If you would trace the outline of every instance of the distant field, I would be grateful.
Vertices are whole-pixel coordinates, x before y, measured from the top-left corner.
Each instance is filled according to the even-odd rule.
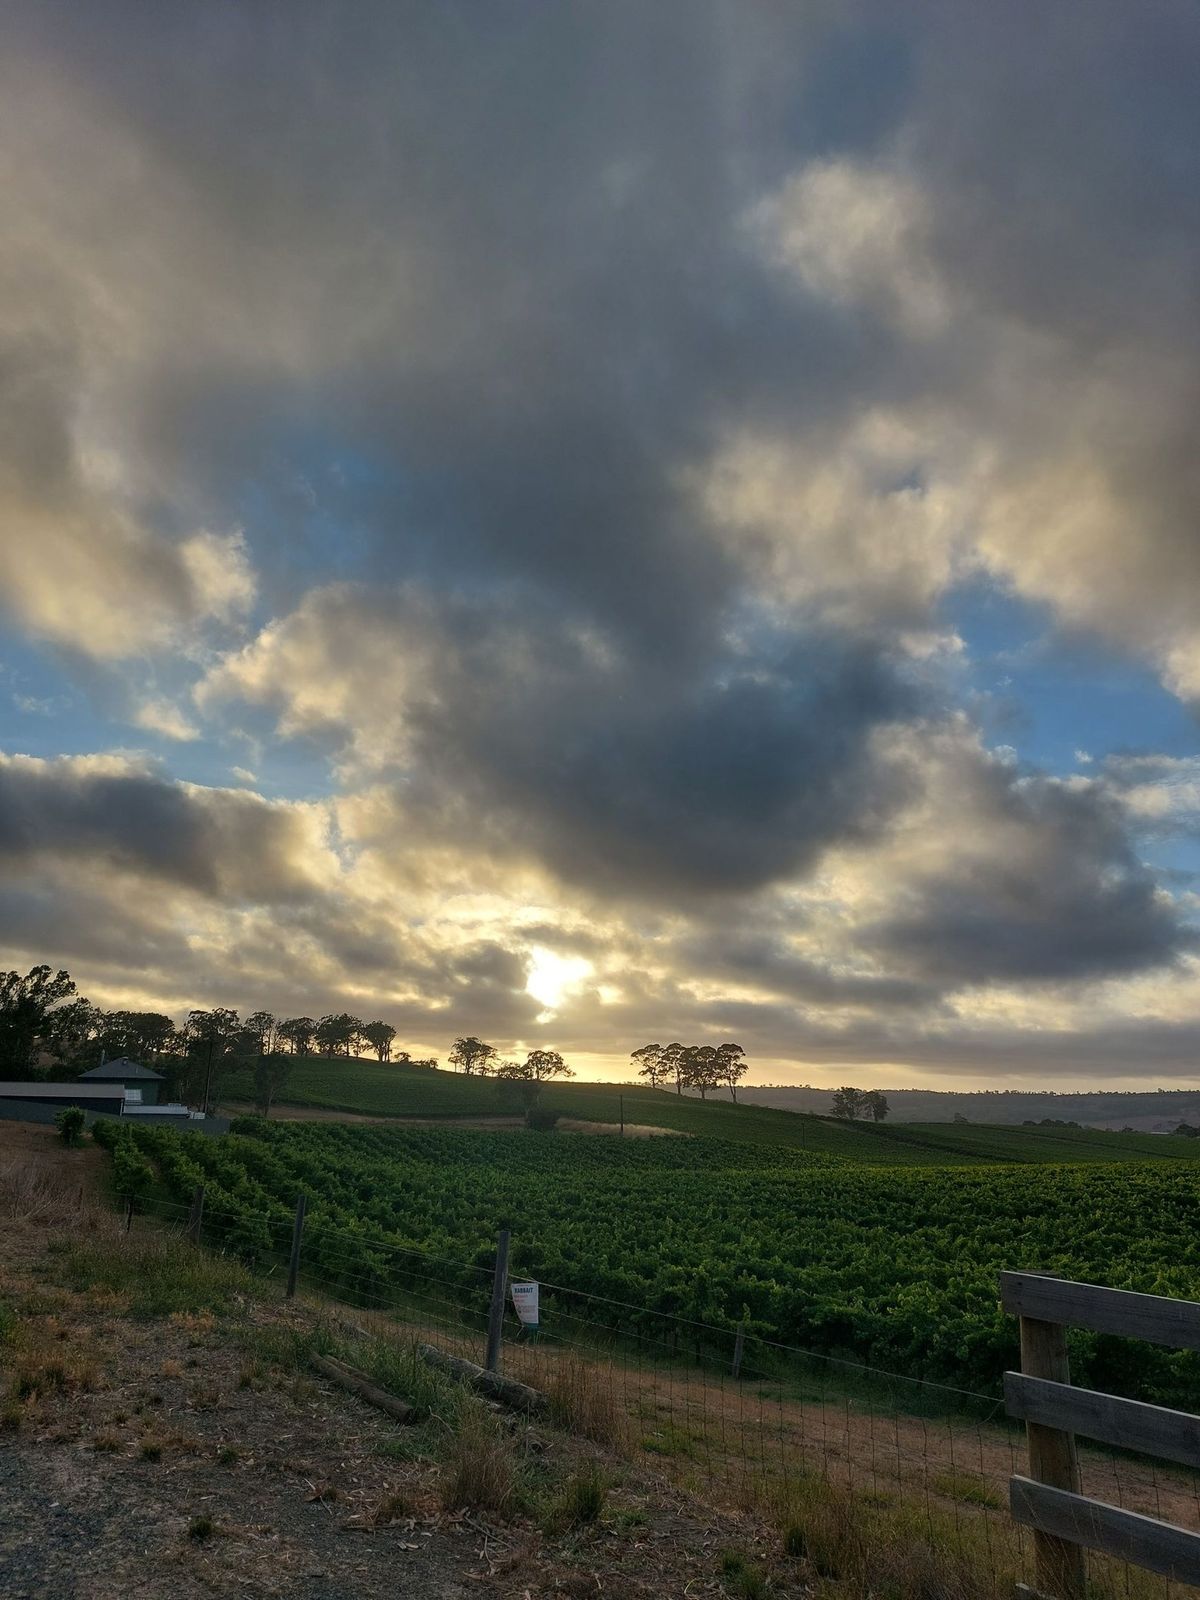
[[[742,1143],[800,1149],[874,1166],[974,1165],[982,1163],[1102,1163],[1151,1158],[1172,1161],[1200,1159],[1200,1140],[1079,1130],[945,1124],[852,1124],[755,1105],[732,1104],[726,1096],[701,1101],[635,1085],[568,1083],[546,1085],[542,1102],[572,1118],[616,1123],[623,1100],[625,1120]],[[495,1116],[515,1109],[498,1081],[429,1069],[351,1059],[300,1058],[296,1063],[281,1102],[372,1115],[420,1118]],[[247,1102],[254,1096],[249,1072],[227,1078],[222,1089],[223,1099]]]

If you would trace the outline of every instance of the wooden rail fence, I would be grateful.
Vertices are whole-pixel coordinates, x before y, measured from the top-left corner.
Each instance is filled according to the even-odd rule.
[[[1082,1493],[1075,1436],[1200,1468],[1200,1417],[1070,1385],[1066,1335],[1068,1326],[1130,1337],[1181,1349],[1200,1350],[1200,1304],[1083,1284],[1035,1273],[1005,1272],[1000,1275],[1001,1306],[1020,1318],[1021,1371],[1004,1374],[1007,1414],[1027,1423],[1030,1475],[1014,1475],[1009,1486],[1013,1519],[1034,1531],[1037,1589],[1019,1586],[1018,1593],[1032,1600],[1083,1600],[1087,1593],[1086,1549],[1097,1550],[1180,1582],[1200,1586],[1200,1533],[1090,1499]]]

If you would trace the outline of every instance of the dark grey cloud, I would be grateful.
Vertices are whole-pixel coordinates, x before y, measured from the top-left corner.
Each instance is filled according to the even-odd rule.
[[[876,652],[830,636],[780,642],[772,653],[716,653],[705,674],[689,684],[589,661],[587,649],[560,634],[483,623],[460,648],[454,669],[440,674],[428,703],[417,703],[412,716],[420,777],[413,781],[413,797],[426,806],[439,804],[439,790],[468,795],[468,814],[489,814],[516,844],[550,864],[564,879],[636,897],[746,891],[802,870],[832,841],[870,837],[885,824],[905,796],[907,779],[871,756],[871,733],[909,710],[914,697]]]
[[[1020,773],[996,762],[965,757],[959,814],[948,821],[944,850],[933,864],[900,882],[897,909],[881,923],[860,930],[862,947],[884,960],[892,971],[908,972],[949,988],[985,982],[1057,983],[1138,972],[1171,964],[1198,941],[1132,846],[1123,812],[1100,786],[1066,784]]]
[[[110,770],[92,763],[0,758],[0,858],[12,869],[43,859],[104,865],[158,879],[234,905],[239,901],[268,902],[311,896],[315,888],[314,836],[293,810],[238,791],[191,790],[153,772]]]

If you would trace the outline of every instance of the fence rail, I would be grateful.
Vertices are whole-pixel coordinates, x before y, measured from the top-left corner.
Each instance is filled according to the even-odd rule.
[[[1010,1482],[1010,1508],[1014,1521],[1033,1530],[1038,1590],[1045,1600],[1083,1600],[1088,1593],[1087,1550],[1095,1550],[1174,1581],[1200,1586],[1200,1533],[1081,1493],[1077,1436],[1193,1467],[1200,1466],[1200,1417],[1071,1385],[1066,1336],[1068,1327],[1146,1340],[1185,1350],[1200,1350],[1200,1304],[1119,1290],[1037,1274],[1005,1272],[1000,1277],[1001,1305],[1020,1318],[1022,1372],[1004,1374],[1007,1413],[1027,1423],[1030,1475],[1014,1474]]]

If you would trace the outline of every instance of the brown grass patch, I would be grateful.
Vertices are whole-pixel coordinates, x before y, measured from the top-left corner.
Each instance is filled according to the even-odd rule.
[[[56,1342],[22,1350],[14,1360],[11,1392],[16,1400],[44,1398],[53,1394],[86,1392],[100,1387],[100,1374],[95,1360],[87,1353]]]
[[[29,1156],[5,1163],[0,1169],[0,1213],[33,1225],[55,1225],[77,1216],[80,1206],[80,1180],[73,1172],[65,1171],[44,1160]]]
[[[601,1444],[622,1450],[628,1448],[631,1436],[630,1419],[621,1397],[617,1395],[611,1368],[567,1354],[541,1375],[555,1420],[566,1429]]]

